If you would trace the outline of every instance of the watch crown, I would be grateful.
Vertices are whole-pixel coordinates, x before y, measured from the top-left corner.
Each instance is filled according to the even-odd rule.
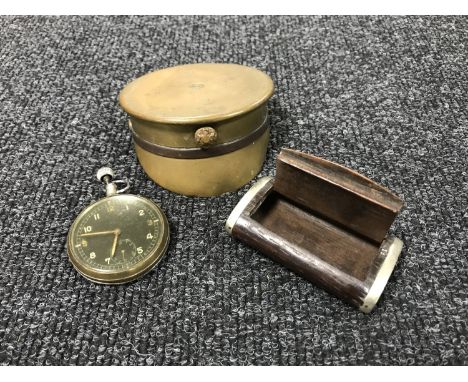
[[[98,180],[103,182],[103,178],[106,176],[108,176],[112,179],[110,179],[111,181],[114,177],[114,171],[109,167],[103,167],[98,170],[96,175]]]

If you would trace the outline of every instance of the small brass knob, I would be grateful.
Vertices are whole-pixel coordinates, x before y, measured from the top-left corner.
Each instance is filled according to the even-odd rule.
[[[217,140],[217,133],[215,129],[211,127],[202,127],[198,129],[197,129],[194,136],[195,140],[199,146],[208,146],[214,144]]]

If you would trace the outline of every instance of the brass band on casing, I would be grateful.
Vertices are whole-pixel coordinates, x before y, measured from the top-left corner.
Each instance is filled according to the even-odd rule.
[[[217,195],[237,189],[252,179],[260,171],[266,156],[266,151],[269,139],[269,127],[266,104],[241,116],[211,124],[218,134],[219,143],[206,147],[198,147],[194,137],[195,133],[201,125],[175,125],[171,126],[130,117],[129,127],[133,135],[137,157],[145,172],[161,186],[172,191],[186,195],[207,196]]]
[[[170,158],[189,159],[198,159],[218,156],[232,152],[242,148],[252,143],[262,136],[268,127],[268,121],[266,115],[263,123],[253,131],[245,135],[231,141],[211,146],[203,147],[191,147],[187,148],[183,147],[175,147],[165,146],[148,141],[138,135],[133,128],[131,121],[129,121],[129,128],[131,132],[135,143],[143,149],[154,154]]]
[[[219,156],[195,159],[181,159],[162,156],[147,151],[135,143],[136,154],[145,172],[161,186],[174,192],[187,195],[206,196],[219,195],[237,189],[255,177],[261,169],[265,158],[269,137],[269,127],[259,138],[242,148]]]

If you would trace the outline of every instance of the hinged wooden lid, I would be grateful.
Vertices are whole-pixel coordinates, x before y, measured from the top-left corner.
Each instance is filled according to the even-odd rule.
[[[358,234],[376,243],[381,243],[399,211],[403,205],[403,201],[397,196],[384,187],[348,168],[315,156],[288,149],[283,149],[277,158],[277,172],[273,188],[281,194],[330,221]]]
[[[267,102],[273,93],[274,87],[272,80],[268,75],[254,68],[235,64],[202,63],[177,66],[155,71],[138,78],[127,85],[122,91],[119,98],[122,108],[131,115],[144,120],[161,123],[174,124],[197,124],[215,122],[231,118],[248,112]]]

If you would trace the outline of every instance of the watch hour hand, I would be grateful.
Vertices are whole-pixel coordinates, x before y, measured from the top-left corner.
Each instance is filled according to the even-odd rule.
[[[111,257],[112,259],[115,255],[116,248],[117,246],[117,242],[121,232],[120,229],[118,229],[114,231],[114,239],[111,252]]]

